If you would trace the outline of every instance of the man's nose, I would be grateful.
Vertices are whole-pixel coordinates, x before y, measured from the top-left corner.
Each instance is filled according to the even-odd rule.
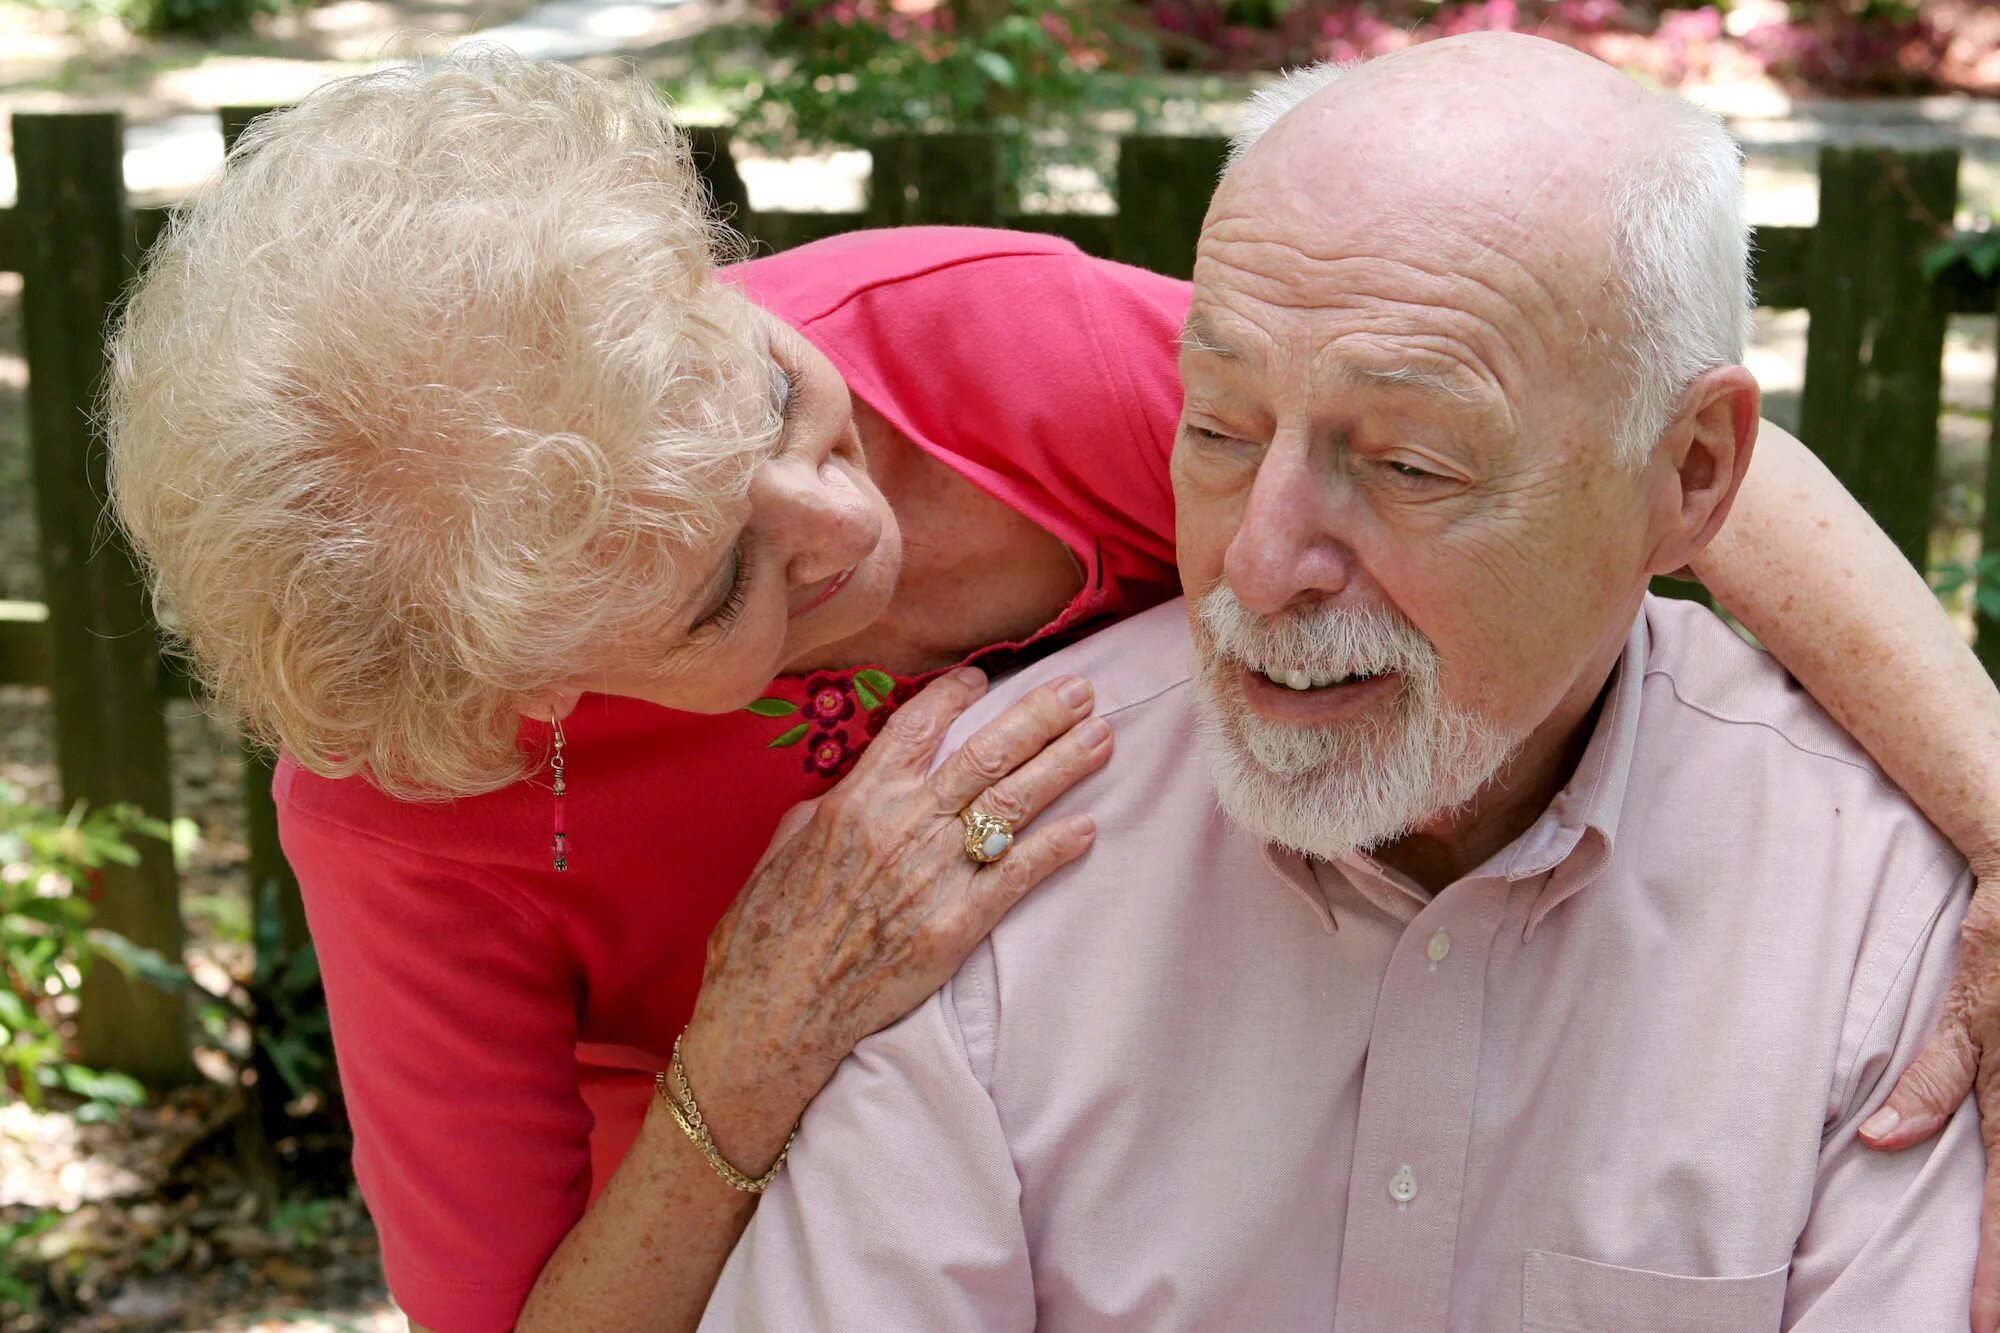
[[[1335,533],[1346,501],[1337,480],[1316,464],[1314,452],[1304,440],[1274,442],[1259,465],[1239,527],[1225,553],[1223,573],[1233,593],[1246,608],[1261,615],[1273,615],[1291,608],[1333,597],[1346,588],[1352,574],[1353,554]]]

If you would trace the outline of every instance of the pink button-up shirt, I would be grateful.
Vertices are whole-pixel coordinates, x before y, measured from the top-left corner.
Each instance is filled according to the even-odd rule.
[[[1096,848],[1017,907],[938,997],[862,1045],[811,1107],[790,1162],[730,1262],[702,1327],[787,1333],[1009,1330],[1661,1333],[1958,1331],[1966,1326],[1982,1176],[1976,1115],[1968,1105],[1934,1145],[1886,1156],[1861,1147],[1855,1132],[1936,1020],[1970,883],[1965,864],[1783,672],[1701,608],[1649,600],[1631,635],[1576,774],[1529,832],[1434,897],[1364,856],[1329,866],[1271,853],[1216,812],[1199,749],[1182,604],[1141,615],[1002,684],[959,734],[1053,673],[1088,674],[1119,735],[1115,762],[1058,806],[1096,813]]]

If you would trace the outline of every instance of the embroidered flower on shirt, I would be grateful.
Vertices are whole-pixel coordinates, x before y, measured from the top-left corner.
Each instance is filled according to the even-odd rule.
[[[785,749],[803,745],[805,770],[833,780],[845,774],[898,706],[915,692],[915,687],[873,667],[847,674],[826,672],[813,674],[804,681],[802,702],[773,695],[754,700],[746,710],[760,717],[789,720],[786,729],[765,744],[771,749]]]
[[[807,771],[832,779],[842,776],[858,757],[858,753],[850,744],[844,731],[815,733],[806,744],[805,766]]]

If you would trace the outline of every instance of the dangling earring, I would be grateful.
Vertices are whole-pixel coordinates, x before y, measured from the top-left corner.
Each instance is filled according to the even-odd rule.
[[[568,869],[565,805],[566,786],[564,753],[566,741],[560,719],[551,716],[554,735],[554,752],[552,762],[554,773],[554,806],[553,867],[555,871],[562,872]]]

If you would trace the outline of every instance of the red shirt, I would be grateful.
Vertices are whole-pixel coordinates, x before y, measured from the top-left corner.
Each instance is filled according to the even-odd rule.
[[[510,1329],[542,1265],[632,1144],[652,1093],[652,1078],[693,1009],[710,930],[743,884],[785,809],[826,789],[918,682],[866,669],[775,680],[752,712],[696,716],[621,697],[587,695],[566,723],[570,870],[554,872],[549,851],[552,796],[547,772],[491,794],[444,803],[398,803],[361,779],[327,780],[282,762],[275,784],[284,847],[303,887],[356,1139],[356,1173],[378,1228],[392,1292],[414,1321],[444,1333]],[[971,659],[996,672],[1095,623],[1143,609],[1177,593],[1167,458],[1180,400],[1173,341],[1189,301],[1187,284],[1085,256],[1065,240],[981,229],[918,228],[847,235],[732,268],[725,275],[815,343],[862,398],[928,451],[1066,542],[1087,572],[1083,593],[1032,641],[985,650]],[[526,728],[524,742],[545,753],[548,729]]]

